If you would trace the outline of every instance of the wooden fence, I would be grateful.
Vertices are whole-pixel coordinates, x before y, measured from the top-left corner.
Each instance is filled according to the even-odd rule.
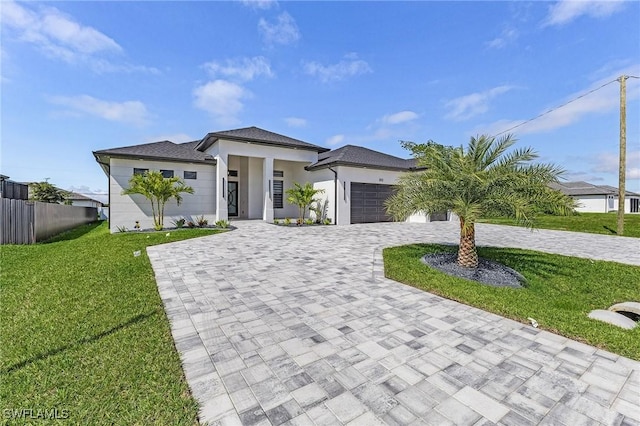
[[[45,240],[57,234],[80,225],[97,221],[97,209],[92,207],[82,207],[2,198],[0,202],[0,244],[32,244],[36,242]]]

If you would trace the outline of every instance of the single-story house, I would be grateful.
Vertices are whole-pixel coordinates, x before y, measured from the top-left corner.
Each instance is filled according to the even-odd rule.
[[[82,194],[77,193],[73,192],[69,192],[69,194],[66,199],[74,206],[90,207],[94,207],[100,209],[103,204],[99,201],[91,198]]]
[[[617,188],[607,185],[594,185],[590,183],[582,181],[569,182],[553,183],[550,186],[575,199],[578,203],[577,212],[589,212],[606,213],[618,210],[618,198],[619,192]],[[640,194],[628,191],[625,191],[624,209],[625,213],[639,213]]]
[[[414,160],[404,159],[362,147],[349,145],[333,150],[255,127],[209,133],[200,140],[184,143],[165,141],[94,151],[94,157],[109,178],[110,228],[112,232],[123,225],[131,230],[137,220],[143,228],[151,228],[153,224],[150,203],[141,195],[121,195],[133,174],[157,169],[167,177],[178,176],[194,189],[194,194],[183,194],[183,203],[178,207],[174,200],[165,207],[165,225],[170,226],[172,220],[182,217],[189,219],[204,216],[211,224],[217,220],[240,219],[261,219],[270,223],[277,218],[297,218],[297,206],[286,203],[286,190],[298,183],[311,182],[315,188],[325,190],[319,197],[328,202],[328,218],[337,225],[391,220],[384,208],[384,204],[400,174],[416,169]],[[430,220],[424,215],[413,215],[411,221]]]

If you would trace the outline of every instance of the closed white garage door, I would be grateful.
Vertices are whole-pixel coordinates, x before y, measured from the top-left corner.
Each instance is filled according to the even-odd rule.
[[[394,190],[394,186],[390,185],[359,183],[351,183],[351,223],[389,222],[393,220],[386,212],[384,205],[385,200],[392,195]]]

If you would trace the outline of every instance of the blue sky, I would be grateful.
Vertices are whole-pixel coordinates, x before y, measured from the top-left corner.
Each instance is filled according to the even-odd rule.
[[[93,158],[91,151],[167,139],[177,142],[199,139],[208,132],[256,126],[331,148],[352,143],[407,158],[398,140],[461,145],[477,134],[496,134],[602,86],[623,74],[640,76],[640,2],[505,2],[278,2],[272,1],[180,2],[2,2],[1,149],[0,172],[18,181],[38,181],[48,177],[55,185],[85,193],[106,193],[107,179]],[[543,161],[553,161],[568,170],[565,178],[617,186],[619,119],[619,83],[614,82],[514,130],[521,146],[534,146]],[[628,188],[640,192],[640,79],[629,79],[627,97]]]

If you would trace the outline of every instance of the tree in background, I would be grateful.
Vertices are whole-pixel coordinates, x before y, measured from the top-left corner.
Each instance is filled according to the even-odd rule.
[[[287,198],[287,202],[298,206],[299,210],[299,218],[298,220],[299,224],[303,224],[305,217],[307,208],[313,203],[317,201],[314,197],[319,193],[323,193],[325,191],[321,189],[314,189],[312,184],[308,182],[303,186],[296,182],[294,182],[294,187],[286,190]]]
[[[460,266],[474,268],[479,264],[475,241],[475,224],[479,218],[500,216],[514,218],[519,225],[534,228],[536,213],[551,212],[555,214],[568,215],[574,213],[575,203],[573,199],[549,187],[549,183],[557,182],[564,170],[552,164],[531,163],[539,156],[530,147],[506,152],[517,140],[510,134],[498,139],[485,135],[476,138],[472,137],[467,147],[446,147],[430,141],[425,144],[402,142],[403,147],[411,151],[422,171],[404,174],[400,179],[397,192],[386,202],[387,212],[397,220],[403,220],[413,213],[420,211],[431,213],[450,211],[458,216],[460,224],[460,239],[457,262]]]
[[[134,174],[129,181],[129,188],[122,191],[122,195],[138,194],[142,195],[150,201],[154,220],[154,229],[159,230],[163,229],[164,211],[165,205],[170,199],[175,198],[178,205],[182,202],[182,193],[194,194],[193,188],[185,185],[184,181],[178,177],[164,178],[161,172],[157,171],[149,171],[142,174]]]
[[[31,195],[31,199],[34,201],[38,201],[48,203],[61,203],[65,201],[70,195],[70,193],[56,187],[52,184],[46,180],[41,182],[37,182],[29,184]]]

